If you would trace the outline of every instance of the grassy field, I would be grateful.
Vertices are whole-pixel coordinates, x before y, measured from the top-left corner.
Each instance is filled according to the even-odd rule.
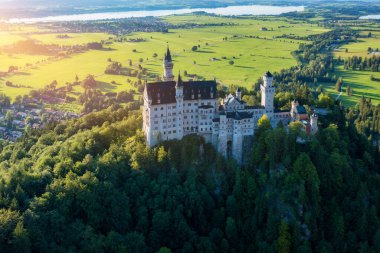
[[[343,66],[337,66],[335,73],[338,77],[342,77],[344,82],[343,91],[340,98],[345,105],[352,106],[356,104],[362,96],[370,98],[374,104],[380,103],[380,82],[372,81],[371,82],[370,75],[380,78],[380,73],[367,71],[362,71],[344,70]],[[340,48],[335,51],[334,55],[336,58],[340,56],[341,58],[345,59],[349,57],[356,56],[368,57],[368,47],[375,49],[380,47],[380,32],[372,32],[372,38],[359,38],[357,42],[351,43]],[[326,85],[326,89],[336,97],[340,94],[335,89],[335,84]],[[350,86],[353,90],[352,96],[347,96],[346,91],[346,86]],[[361,31],[360,35],[368,35],[368,31]],[[348,50],[347,54],[345,51],[346,47]]]
[[[0,32],[0,38],[1,38],[0,42],[0,46],[8,45],[16,42],[23,39],[23,37],[19,35],[15,34],[12,32]]]
[[[91,42],[96,42],[104,40],[106,40],[111,37],[115,37],[109,34],[101,33],[48,33],[46,34],[33,34],[29,36],[30,38],[38,41],[44,44],[56,44],[65,46],[68,45],[85,44]],[[67,38],[62,38],[56,37],[60,35],[66,35],[69,37]]]
[[[359,38],[357,42],[346,45],[340,48],[335,51],[335,56],[337,57],[341,56],[340,57],[344,59],[349,57],[356,56],[368,57],[368,49],[370,46],[373,50],[374,49],[380,48],[380,32],[373,32],[372,30],[372,37],[368,38]],[[360,35],[366,36],[368,35],[368,31],[366,32],[361,32]],[[348,52],[344,52],[347,48]]]
[[[376,73],[367,71],[348,71],[343,69],[343,66],[339,66],[336,71],[336,75],[343,78],[344,84],[342,90],[342,94],[340,98],[344,104],[348,106],[352,106],[356,105],[360,98],[364,96],[371,99],[374,104],[380,104],[380,82],[372,81],[370,80],[370,76],[373,75],[376,77],[380,78],[380,73]],[[335,89],[335,85],[327,85],[326,89],[330,93],[336,97],[340,94]],[[353,91],[352,96],[347,96],[346,89],[348,85],[350,86]]]
[[[37,64],[32,68],[24,68],[21,73],[0,79],[0,92],[4,92],[12,97],[29,93],[31,89],[27,88],[11,88],[3,85],[7,81],[26,87],[30,86],[34,89],[41,88],[57,79],[59,87],[73,81],[77,74],[81,79],[92,73],[100,83],[99,88],[104,91],[119,91],[134,88],[126,79],[134,81],[137,79],[123,76],[104,75],[104,70],[109,63],[108,59],[121,62],[126,67],[130,58],[135,66],[143,59],[142,65],[150,72],[158,75],[162,75],[162,59],[167,45],[170,45],[174,60],[174,73],[186,71],[190,74],[197,74],[200,78],[215,79],[227,85],[233,84],[251,88],[253,83],[268,70],[275,72],[297,64],[290,52],[297,49],[300,43],[308,43],[304,41],[285,39],[274,39],[274,36],[289,34],[303,36],[325,32],[326,30],[314,25],[297,22],[291,22],[287,19],[269,18],[262,20],[255,18],[245,19],[187,15],[166,17],[167,21],[178,24],[185,23],[197,23],[201,25],[209,23],[231,23],[235,25],[203,27],[192,29],[182,29],[172,30],[168,33],[138,33],[127,35],[126,39],[145,38],[145,42],[114,42],[110,46],[113,50],[93,50],[64,59],[56,61],[49,61]],[[64,45],[72,45],[107,39],[110,35],[104,34],[67,34],[71,37],[67,39],[59,39],[55,33],[47,34],[34,34],[28,31],[28,36],[42,43],[49,44],[54,43]],[[24,66],[26,62],[34,64],[45,56],[25,56],[0,54],[0,71],[6,69],[10,65]],[[191,48],[196,45],[201,47],[194,53]],[[270,31],[261,31],[261,27],[266,27]],[[158,54],[157,58],[152,57],[154,53]],[[80,87],[74,92],[81,92]],[[230,65],[231,60],[234,64]]]

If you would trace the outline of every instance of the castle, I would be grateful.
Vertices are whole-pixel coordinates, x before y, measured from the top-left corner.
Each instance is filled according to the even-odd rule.
[[[235,94],[230,94],[219,103],[216,81],[183,81],[180,74],[175,82],[173,71],[173,64],[171,54],[168,47],[163,64],[164,69],[163,82],[145,83],[143,98],[144,102],[143,111],[143,128],[148,146],[152,147],[162,141],[177,139],[182,139],[184,135],[195,134],[202,136],[206,142],[211,143],[224,157],[232,157],[239,163],[244,163],[244,151],[251,145],[255,130],[258,126],[258,121],[265,113],[270,120],[272,126],[276,126],[280,121],[286,126],[292,121],[302,121],[305,131],[315,134],[318,130],[318,117],[315,113],[309,118],[304,107],[299,105],[296,101],[292,101],[292,109],[288,111],[282,111],[274,108],[274,102],[275,88],[272,83],[273,77],[269,71],[265,73],[261,87],[261,106],[250,106],[242,100],[242,91],[238,88]]]

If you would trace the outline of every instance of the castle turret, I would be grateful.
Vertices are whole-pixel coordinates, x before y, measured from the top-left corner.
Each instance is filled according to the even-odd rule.
[[[147,83],[145,80],[143,96],[144,101],[143,112],[143,131],[145,132],[148,146],[151,147],[155,145],[156,143],[153,135],[152,124],[151,126],[152,121],[152,117],[150,113],[150,109],[152,105],[152,100],[148,95],[148,90]]]
[[[294,121],[296,119],[297,113],[297,108],[299,105],[298,101],[294,100],[291,103],[291,109],[290,113],[291,115],[291,119]]]
[[[242,98],[242,93],[240,88],[238,87],[236,90],[236,99],[237,97],[240,101]]]
[[[272,114],[274,111],[274,101],[275,89],[272,83],[273,80],[273,76],[268,70],[265,75],[263,77],[263,83],[261,86],[261,105],[265,107],[265,110],[268,115]]]
[[[174,81],[173,68],[174,65],[173,64],[171,55],[169,47],[168,46],[165,56],[163,65],[164,69],[164,75],[163,77],[164,81]]]
[[[183,93],[183,82],[180,74],[179,73],[175,88],[176,90],[176,97],[175,95],[176,101],[176,131],[177,139],[179,140],[183,138],[183,102],[184,98]]]
[[[311,132],[312,134],[316,134],[318,131],[318,116],[314,111],[310,117]]]
[[[227,117],[225,113],[221,113],[220,116],[219,130],[218,143],[218,151],[222,156],[227,157],[228,152],[227,151],[228,146],[227,135],[228,131],[227,126]]]

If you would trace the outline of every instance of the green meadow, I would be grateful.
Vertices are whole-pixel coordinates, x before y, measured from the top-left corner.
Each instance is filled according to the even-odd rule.
[[[84,44],[91,42],[96,42],[109,39],[113,35],[109,35],[104,33],[67,33],[59,34],[51,33],[48,33],[44,34],[33,34],[29,36],[30,38],[41,42],[41,43],[48,44],[56,44],[64,46],[67,46],[79,44],[79,45]],[[57,36],[59,35],[64,35],[68,37],[66,38],[61,38]]]
[[[372,36],[369,38],[359,38],[357,42],[346,45],[341,47],[336,50],[335,51],[335,56],[343,58],[343,59],[354,56],[368,57],[368,48],[377,49],[378,47],[380,51],[380,32],[376,32],[372,31]],[[365,36],[367,36],[369,32],[367,31],[365,32],[361,32],[360,35]],[[348,50],[346,53],[346,49]]]
[[[348,106],[352,106],[356,105],[361,97],[364,96],[371,99],[374,104],[380,103],[380,82],[374,81],[371,80],[371,75],[380,79],[380,72],[344,70],[343,66],[337,66],[334,74],[338,77],[342,77],[344,84],[342,90],[343,91],[340,98],[343,103]],[[357,42],[351,43],[335,50],[334,55],[336,58],[340,56],[343,59],[354,56],[369,57],[368,52],[368,48],[370,47],[374,49],[380,48],[380,32],[372,31],[372,37],[368,38],[359,38]],[[335,89],[335,84],[328,84],[325,88],[336,97],[340,94]],[[346,89],[349,85],[353,91],[351,96],[346,95]],[[368,31],[362,31],[359,35],[368,35]],[[348,52],[344,51],[348,48]]]
[[[166,33],[137,33],[125,35],[126,39],[144,38],[144,42],[119,42],[111,39],[112,43],[105,46],[111,50],[92,50],[58,60],[46,60],[47,56],[39,55],[16,55],[0,54],[0,71],[5,71],[12,64],[20,67],[20,72],[0,79],[0,91],[12,97],[29,93],[31,89],[42,88],[56,79],[60,87],[68,82],[73,82],[76,75],[83,79],[90,74],[95,75],[101,91],[118,91],[134,89],[132,83],[137,78],[123,76],[105,75],[104,71],[109,63],[109,59],[119,62],[128,67],[130,59],[136,68],[140,63],[150,74],[162,75],[162,60],[168,44],[173,54],[175,74],[186,71],[190,75],[196,74],[198,78],[215,79],[226,85],[238,85],[251,89],[253,83],[268,70],[275,72],[297,64],[291,53],[298,48],[300,43],[308,43],[304,41],[278,38],[274,36],[289,35],[304,36],[321,33],[327,30],[311,24],[279,18],[227,18],[204,16],[184,15],[186,16],[171,16],[164,19],[175,24],[197,23],[200,27],[188,29],[173,29]],[[73,45],[109,39],[112,35],[98,33],[68,34],[69,38],[64,39],[58,38],[56,33],[34,33],[29,31],[33,28],[27,28],[27,36],[43,44]],[[11,88],[4,85],[7,80],[23,88]],[[230,23],[224,26],[203,26],[210,24]],[[80,87],[76,87],[74,95],[82,91]],[[192,46],[199,46],[198,51],[192,51]],[[261,27],[266,27],[269,31],[261,31]],[[33,66],[24,67],[27,62]],[[159,56],[153,58],[154,53]]]
[[[376,73],[368,71],[348,71],[343,69],[343,65],[336,68],[335,74],[339,77],[342,77],[344,85],[343,84],[342,93],[340,98],[343,103],[348,106],[352,106],[356,105],[361,97],[371,98],[372,102],[376,104],[380,103],[380,82],[372,81],[370,78],[371,75],[380,78],[380,73]],[[335,85],[331,84],[326,87],[327,91],[336,97],[340,94],[335,89]],[[346,89],[349,84],[352,90],[352,95],[347,97]]]

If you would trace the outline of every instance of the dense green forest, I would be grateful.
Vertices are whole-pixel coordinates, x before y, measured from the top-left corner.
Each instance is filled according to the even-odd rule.
[[[167,142],[153,149],[147,149],[141,129],[142,120],[139,111],[111,107],[103,111],[92,113],[76,120],[49,125],[44,131],[30,132],[16,143],[2,143],[0,158],[0,252],[380,252],[380,182],[379,153],[363,134],[357,132],[352,113],[348,115],[339,105],[335,105],[331,116],[322,121],[321,129],[316,136],[307,136],[293,123],[288,130],[280,126],[272,130],[270,124],[262,123],[255,136],[256,140],[247,165],[240,169],[232,159],[227,161],[220,157],[212,147],[198,136],[189,136],[180,141]]]
[[[93,88],[94,78],[88,77],[82,84],[87,90],[79,98],[86,115],[78,119],[50,124],[40,130],[29,130],[16,143],[0,142],[0,252],[119,252],[162,252],[260,252],[264,253],[311,252],[358,252],[365,253],[380,252],[380,158],[378,142],[380,131],[380,105],[372,105],[371,100],[363,98],[356,107],[345,108],[328,96],[318,83],[339,81],[334,72],[334,62],[331,51],[334,47],[350,42],[358,35],[356,31],[331,25],[332,31],[323,34],[308,36],[310,43],[302,44],[293,54],[299,65],[273,74],[277,92],[275,99],[276,107],[289,109],[289,101],[296,99],[302,104],[325,107],[332,113],[319,118],[319,132],[314,136],[307,136],[300,128],[298,123],[293,123],[287,128],[281,125],[273,129],[264,118],[255,134],[253,148],[247,155],[247,163],[240,168],[234,160],[221,157],[212,146],[197,136],[186,136],[183,140],[166,142],[152,149],[147,148],[141,128],[142,122],[139,100],[133,102],[133,94],[129,92],[114,94],[111,99]],[[346,62],[350,69],[377,69],[379,60],[352,58]],[[259,80],[253,90],[244,92],[253,104],[260,102]],[[0,93],[0,105],[10,105],[10,99]],[[119,70],[119,66],[111,66],[107,71]],[[227,91],[219,88],[220,97],[224,96]],[[332,9],[323,15],[329,16],[336,9]],[[353,9],[341,7],[348,13]]]

